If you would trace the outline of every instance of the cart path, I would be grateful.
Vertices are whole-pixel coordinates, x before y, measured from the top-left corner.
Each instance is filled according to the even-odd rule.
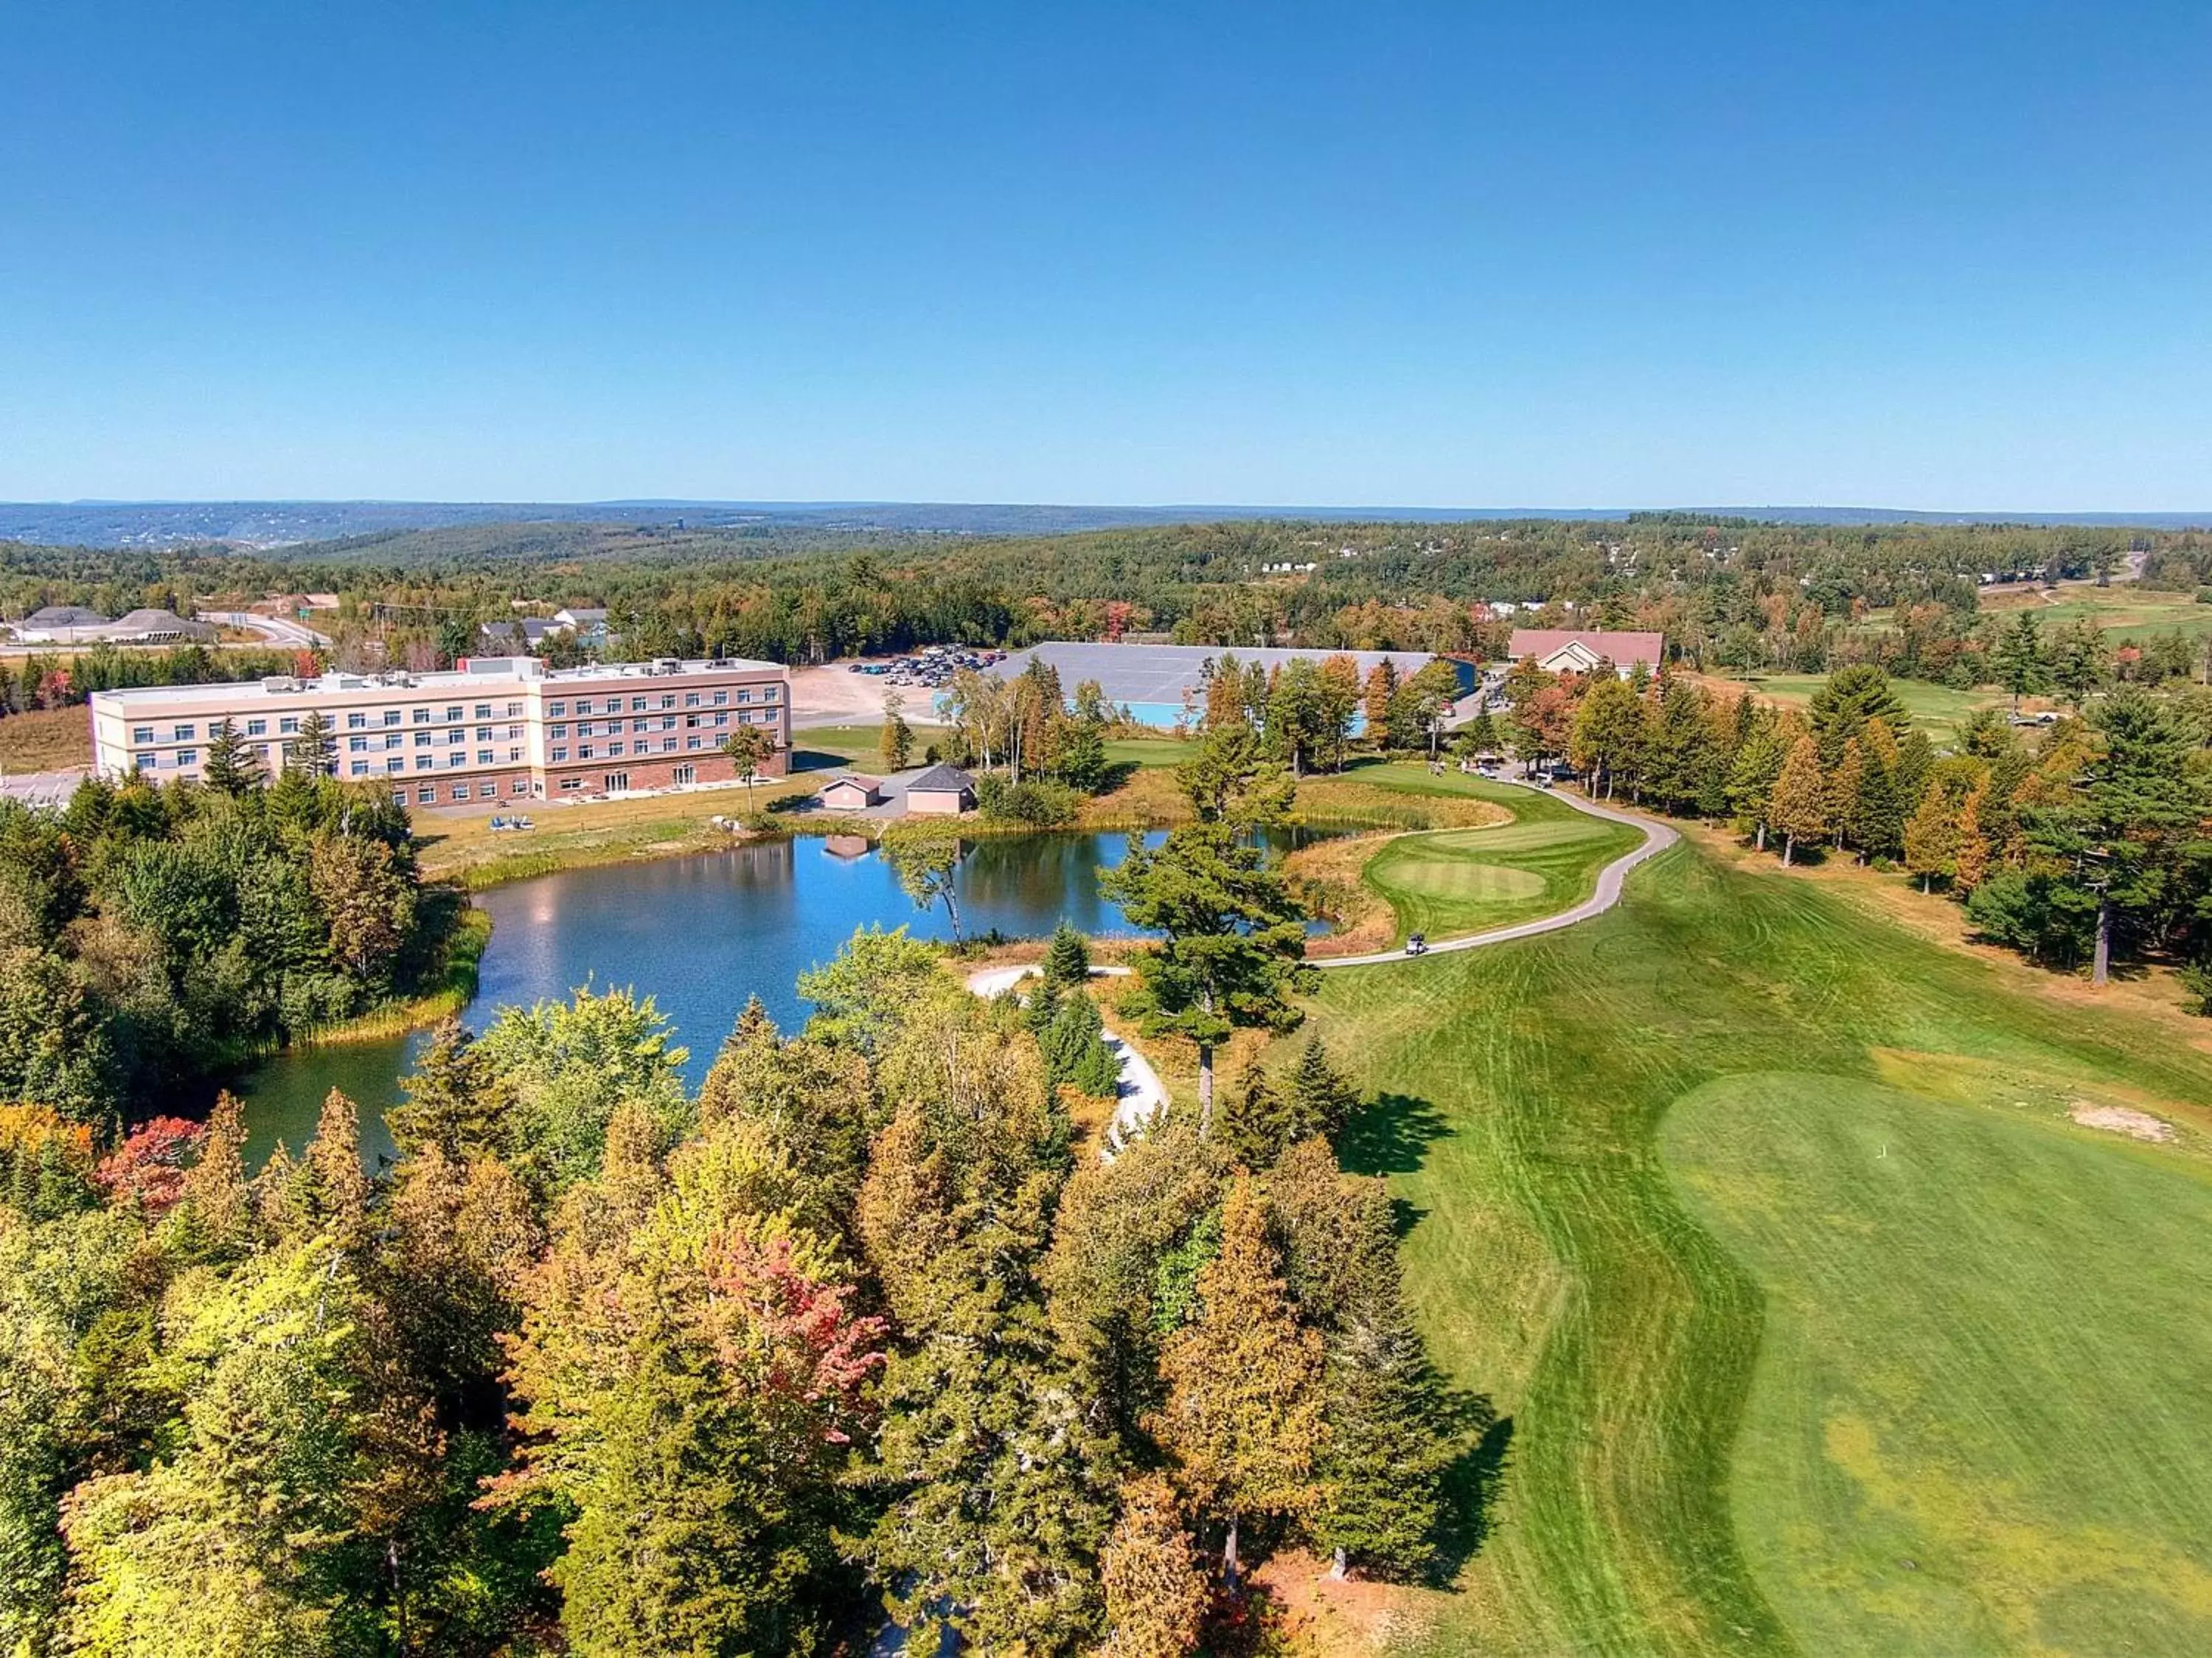
[[[1105,1131],[1102,1155],[1108,1159],[1133,1135],[1146,1125],[1167,1100],[1167,1091],[1151,1064],[1122,1036],[1109,1027],[1102,1038],[1119,1065],[1116,1106]],[[981,970],[968,977],[967,986],[972,993],[987,999],[1011,991],[1023,978],[1040,972],[1039,966],[1030,965]],[[1091,968],[1092,978],[1127,977],[1132,970],[1126,966],[1102,966]]]
[[[1588,814],[1639,829],[1645,837],[1641,845],[1601,869],[1592,897],[1568,909],[1533,921],[1429,943],[1425,955],[1462,951],[1509,942],[1569,927],[1604,912],[1619,902],[1627,873],[1679,841],[1679,832],[1666,824],[1635,815],[1562,791],[1549,791],[1555,799]],[[1313,960],[1310,965],[1325,970],[1421,960],[1407,956],[1401,948],[1383,952]],[[1516,788],[1530,786],[1503,779]]]

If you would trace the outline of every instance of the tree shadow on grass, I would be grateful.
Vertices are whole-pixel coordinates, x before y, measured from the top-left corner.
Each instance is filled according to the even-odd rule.
[[[1485,1545],[1492,1529],[1498,1496],[1503,1486],[1514,1433],[1513,1418],[1496,1417],[1487,1396],[1461,1393],[1452,1401],[1462,1440],[1461,1451],[1443,1470],[1441,1490],[1442,1510],[1436,1534],[1437,1553],[1430,1575],[1433,1586],[1449,1588]]]
[[[787,771],[793,773],[810,771],[842,768],[852,765],[854,762],[839,753],[795,747],[790,752]]]
[[[1345,1171],[1362,1176],[1413,1173],[1424,1165],[1429,1143],[1455,1132],[1431,1101],[1403,1094],[1383,1093],[1363,1103],[1348,1121],[1340,1143],[1340,1161]]]

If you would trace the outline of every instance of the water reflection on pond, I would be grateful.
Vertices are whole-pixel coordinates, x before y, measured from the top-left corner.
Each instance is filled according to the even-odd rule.
[[[686,1076],[695,1088],[748,996],[757,994],[786,1029],[805,1017],[793,983],[799,972],[830,958],[854,930],[872,922],[938,939],[951,936],[943,909],[917,912],[882,857],[867,850],[804,836],[701,855],[572,871],[501,887],[478,898],[495,923],[469,1021],[478,1027],[501,1006],[566,997],[578,985],[629,986],[653,997],[690,1051]],[[960,869],[958,895],[965,932],[1042,936],[1063,918],[1091,936],[1132,931],[1097,889],[1097,872],[1126,856],[1125,835],[1061,833],[984,838],[970,844]],[[256,1164],[280,1138],[295,1150],[310,1136],[324,1094],[337,1087],[362,1106],[364,1143],[371,1155],[391,1149],[381,1119],[424,1036],[415,1036],[281,1055],[258,1071],[246,1086],[249,1156]]]

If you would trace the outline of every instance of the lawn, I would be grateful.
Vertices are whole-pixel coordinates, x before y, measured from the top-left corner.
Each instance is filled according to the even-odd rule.
[[[2006,594],[1984,601],[1985,611],[2005,619],[2023,609],[2031,610],[2046,634],[2051,627],[2083,619],[2092,620],[2106,632],[2108,643],[2139,643],[2152,636],[2176,631],[2194,637],[2212,631],[2212,605],[2197,603],[2192,594],[2158,592],[2122,584],[2106,588],[2070,585],[2051,592]]]
[[[1984,707],[2008,708],[2009,698],[2003,692],[1989,689],[1962,691],[1911,680],[1893,679],[1890,686],[1918,726],[1939,746],[1950,741],[1961,724],[1975,711]],[[1766,700],[1802,709],[1827,681],[1826,674],[1774,674],[1738,683]],[[1714,684],[1723,686],[1731,682],[1715,680]]]
[[[1594,818],[1541,791],[1484,785],[1486,795],[1514,813],[1514,821],[1502,825],[1405,836],[1386,844],[1366,865],[1363,879],[1388,901],[1396,918],[1395,942],[1417,930],[1435,940],[1510,925],[1566,909],[1590,896],[1601,867],[1636,849],[1643,836],[1632,827]]]
[[[1638,871],[1621,906],[1580,927],[1510,945],[1328,975],[1313,1023],[1378,1099],[1346,1139],[1347,1164],[1389,1174],[1408,1213],[1407,1283],[1441,1362],[1501,1415],[1462,1481],[1473,1549],[1448,1594],[1419,1595],[1429,1653],[2193,1652],[2212,1649],[2212,1407],[2202,1229],[2211,1215],[2202,1147],[2212,1060],[2126,1015],[2060,1012],[1973,958],[1940,948],[1784,874],[1726,871],[1685,844]],[[2072,1126],[2063,1112],[2076,1098],[2146,1109],[2185,1125],[2175,1147],[2149,1148]]]

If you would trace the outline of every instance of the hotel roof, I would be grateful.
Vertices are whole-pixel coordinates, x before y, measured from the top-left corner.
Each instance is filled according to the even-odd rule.
[[[141,707],[236,706],[244,693],[372,697],[380,691],[431,691],[455,694],[517,688],[532,684],[584,689],[608,685],[727,672],[785,673],[781,664],[749,659],[722,658],[596,665],[562,669],[546,668],[536,657],[469,657],[456,669],[416,673],[399,671],[365,674],[328,673],[315,678],[292,679],[285,676],[201,685],[131,688],[94,692],[92,699]]]

